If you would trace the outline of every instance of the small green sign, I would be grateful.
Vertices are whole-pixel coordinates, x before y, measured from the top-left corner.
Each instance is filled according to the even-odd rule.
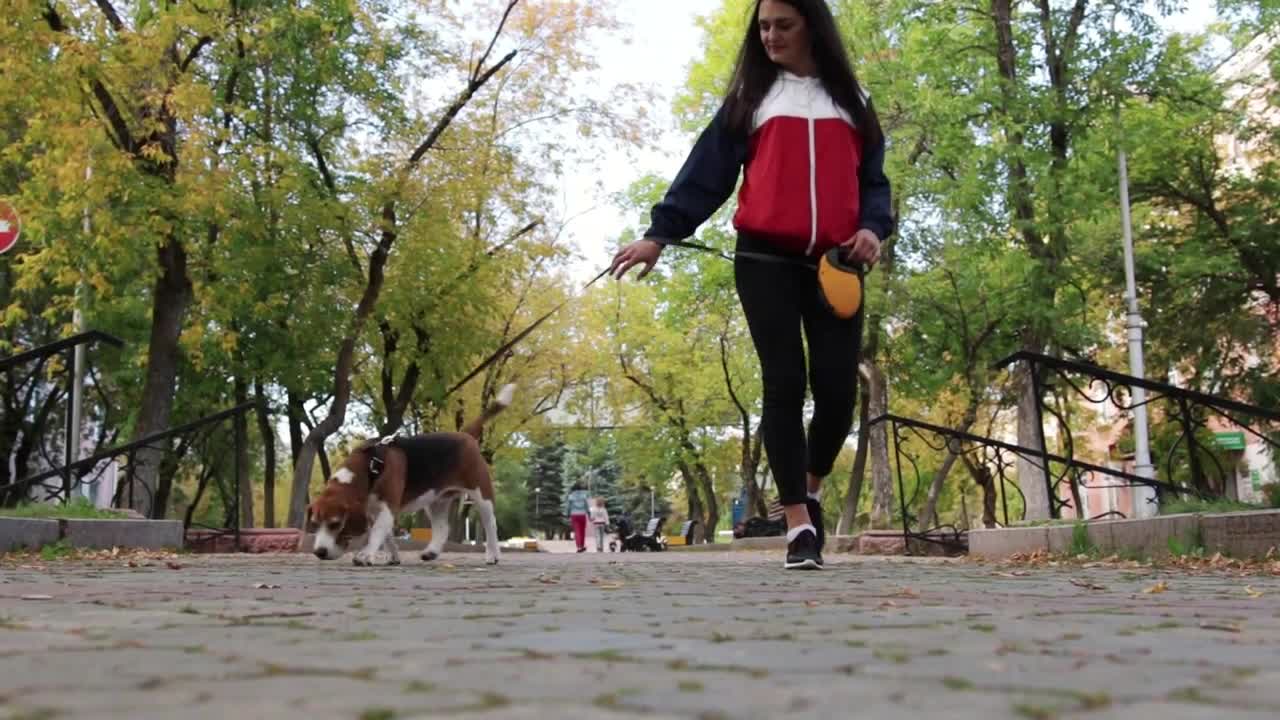
[[[1246,446],[1244,432],[1242,431],[1236,431],[1232,432],[1215,432],[1215,442],[1220,448],[1230,450],[1244,450]]]

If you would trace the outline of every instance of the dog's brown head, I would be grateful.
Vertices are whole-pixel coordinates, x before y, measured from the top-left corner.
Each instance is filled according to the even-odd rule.
[[[313,500],[308,509],[308,521],[315,533],[314,554],[321,559],[336,559],[342,555],[351,539],[364,534],[368,530],[367,507],[368,496],[367,453],[357,451],[330,478],[323,492]]]

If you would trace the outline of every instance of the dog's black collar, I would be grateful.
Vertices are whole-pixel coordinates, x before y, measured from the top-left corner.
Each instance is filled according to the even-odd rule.
[[[383,470],[385,463],[385,451],[387,447],[395,443],[398,438],[397,434],[382,437],[379,442],[373,446],[369,469],[370,483],[370,487],[379,478]]]

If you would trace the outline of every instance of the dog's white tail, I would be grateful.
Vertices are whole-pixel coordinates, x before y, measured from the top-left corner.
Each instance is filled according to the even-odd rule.
[[[516,386],[513,382],[504,386],[499,391],[495,399],[489,406],[485,408],[481,415],[463,428],[463,432],[471,435],[479,440],[484,424],[511,404]]]

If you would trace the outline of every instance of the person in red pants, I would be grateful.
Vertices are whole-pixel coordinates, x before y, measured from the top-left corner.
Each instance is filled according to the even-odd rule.
[[[573,486],[565,501],[566,506],[565,511],[569,517],[574,536],[577,552],[581,553],[586,551],[586,530],[589,513],[589,495],[580,482],[576,482]]]

